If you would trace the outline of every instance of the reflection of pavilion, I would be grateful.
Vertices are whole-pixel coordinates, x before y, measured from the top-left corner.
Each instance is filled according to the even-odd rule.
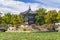
[[[29,9],[26,11],[21,13],[24,17],[25,24],[34,24],[35,22],[35,17],[37,13],[31,10],[30,6]]]

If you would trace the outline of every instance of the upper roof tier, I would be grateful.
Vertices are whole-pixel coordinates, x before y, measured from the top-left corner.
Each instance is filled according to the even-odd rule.
[[[37,14],[37,12],[31,10],[31,7],[29,5],[29,9],[27,11],[20,13],[23,14]]]

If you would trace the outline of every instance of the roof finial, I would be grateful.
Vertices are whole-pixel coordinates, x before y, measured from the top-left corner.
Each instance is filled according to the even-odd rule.
[[[31,10],[30,4],[29,6],[29,10]]]

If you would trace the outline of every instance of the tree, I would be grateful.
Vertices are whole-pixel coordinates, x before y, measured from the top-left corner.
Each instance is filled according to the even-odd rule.
[[[10,24],[11,22],[11,14],[10,13],[6,13],[2,18],[3,19],[3,23]]]
[[[23,20],[24,16],[22,15],[18,15],[18,23],[20,24],[24,24],[24,18]]]
[[[11,19],[11,24],[14,24],[12,25],[17,26],[19,24],[23,24],[24,23],[23,18],[23,16],[21,15],[12,14],[11,18],[12,20]]]
[[[59,23],[60,21],[60,11],[59,9],[57,16],[57,19]]]
[[[45,16],[44,18],[46,9],[42,8],[39,9],[35,11],[37,12],[36,19],[36,24],[39,25],[43,25],[45,22]]]
[[[2,15],[2,27],[6,29],[7,27],[8,29],[8,26],[11,22],[11,13],[5,13],[3,17]]]
[[[2,27],[2,15],[1,17],[2,13],[0,13],[0,27]]]
[[[46,16],[45,17],[45,22],[48,24],[52,23],[52,24],[56,22],[57,22],[57,11],[55,10],[52,10],[48,11]]]
[[[1,18],[2,13],[0,13],[0,25],[2,22],[2,16]]]

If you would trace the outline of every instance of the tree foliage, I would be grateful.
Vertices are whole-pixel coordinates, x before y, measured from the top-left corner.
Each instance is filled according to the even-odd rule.
[[[48,24],[52,24],[58,22],[60,22],[60,10],[58,13],[56,10],[52,10],[46,11],[46,9],[42,8],[39,9],[35,11],[37,12],[36,19],[36,24],[39,25]]]
[[[55,22],[60,22],[60,11],[57,12],[56,10],[52,10],[46,11],[47,10],[43,8],[39,8],[37,11],[36,9],[37,15],[35,16],[36,20],[37,21],[35,21],[37,25],[50,24],[57,23]],[[24,16],[20,14],[19,15],[15,14],[8,13],[4,13],[4,16],[1,16],[3,14],[0,13],[0,23],[1,23],[5,25],[9,25],[10,24],[17,26],[19,24],[24,24],[24,19],[23,18]]]
[[[45,14],[46,9],[42,8],[39,9],[35,11],[37,12],[36,19],[36,23],[37,25],[41,25],[45,23],[45,16],[46,12]]]
[[[45,22],[48,23],[56,23],[57,21],[57,11],[55,10],[51,10],[47,12],[47,15],[45,15]]]
[[[21,15],[13,14],[9,13],[5,13],[4,16],[3,16],[1,21],[2,21],[4,27],[4,25],[9,26],[7,25],[11,24],[15,26],[17,26],[19,24],[23,24],[24,23],[23,16]]]

